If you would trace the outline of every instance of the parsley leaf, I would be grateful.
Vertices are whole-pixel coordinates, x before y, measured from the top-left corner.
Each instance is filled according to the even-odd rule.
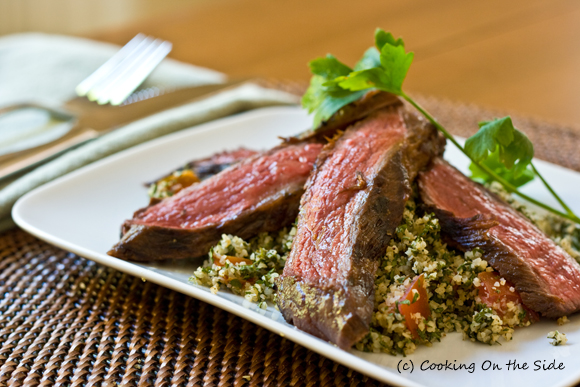
[[[313,74],[320,76],[326,79],[333,79],[340,76],[348,75],[352,70],[351,68],[341,62],[332,55],[328,54],[325,58],[319,58],[312,60],[309,64],[310,69]]]
[[[402,95],[402,85],[412,62],[414,57],[414,53],[406,53],[403,45],[394,46],[386,43],[381,50],[381,63],[387,76],[388,81],[382,89],[394,93],[398,95]]]
[[[397,45],[393,45],[388,41],[383,44],[380,53],[380,66],[353,72],[348,76],[339,78],[334,81],[342,88],[354,91],[375,87],[381,90],[398,95],[403,95],[402,86],[404,80],[406,76],[414,57],[414,53],[406,53],[401,39],[398,39],[401,43]],[[379,30],[377,35],[385,31]],[[392,35],[389,35],[393,41]]]
[[[379,51],[375,48],[371,47],[364,53],[362,58],[356,63],[354,67],[354,71],[359,71],[369,69],[375,67],[377,67],[381,65],[380,59],[380,55]]]
[[[503,163],[499,160],[499,154],[496,150],[488,156],[482,163],[502,178],[510,183],[515,187],[520,187],[533,180],[535,176],[533,171],[528,166],[519,176],[515,176],[515,169],[507,169]],[[495,180],[492,177],[472,162],[469,167],[471,173],[471,178],[481,183],[489,183]]]
[[[480,163],[486,160],[490,153],[497,152],[497,160],[508,170],[513,170],[513,178],[517,179],[524,173],[531,162],[534,155],[534,150],[533,145],[526,135],[515,128],[510,117],[496,119],[492,121],[482,122],[479,124],[480,128],[478,132],[467,140],[465,144],[465,151],[472,160]]]
[[[346,90],[354,91],[363,90],[376,87],[380,88],[389,81],[385,76],[383,69],[379,67],[377,67],[351,73],[349,76],[344,77],[340,77],[331,82],[335,84]]]
[[[406,299],[402,301],[397,301],[395,302],[398,309],[399,304],[400,305],[410,305],[411,303],[411,301],[407,299]]]
[[[364,92],[355,93],[335,87],[325,87],[324,84],[333,79],[350,73],[352,69],[339,61],[333,55],[328,55],[324,58],[319,58],[308,63],[313,74],[311,81],[310,86],[302,99],[302,104],[310,113],[314,113],[314,120],[313,127],[318,127],[321,123],[329,118],[342,107],[358,99],[364,95]]]
[[[405,53],[403,40],[400,38],[396,40],[391,33],[378,29],[375,34],[375,40],[377,48],[369,48],[363,56],[352,69],[331,55],[313,60],[309,64],[313,76],[309,87],[302,99],[302,104],[310,113],[314,113],[314,128],[318,127],[322,122],[327,120],[342,107],[362,97],[367,90],[375,88],[402,96],[402,84],[413,59],[413,53]]]
[[[310,113],[314,113],[313,124],[313,128],[317,128],[322,122],[327,120],[342,107],[362,97],[366,93],[362,91],[355,93],[349,93],[344,96],[332,96],[330,91],[325,89],[322,85],[326,82],[324,78],[320,76],[313,76],[309,88],[302,99],[302,103],[303,107],[307,108]]]
[[[394,37],[391,33],[378,28],[375,32],[375,44],[378,50],[382,50],[385,44],[388,44],[394,46],[404,46],[404,42],[402,38],[396,39]]]
[[[415,303],[419,298],[419,294],[417,291],[415,294],[414,292],[413,298],[411,302],[411,303]]]

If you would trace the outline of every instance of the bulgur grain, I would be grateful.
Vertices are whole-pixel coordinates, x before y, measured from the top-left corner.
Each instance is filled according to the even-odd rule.
[[[557,330],[548,333],[547,338],[553,340],[549,343],[555,346],[563,345],[567,343],[567,338],[565,334],[560,332]]]
[[[481,302],[478,291],[481,284],[478,273],[493,271],[477,250],[461,253],[448,247],[441,239],[439,221],[434,215],[420,213],[413,198],[407,202],[402,223],[397,227],[384,256],[380,259],[375,281],[375,308],[372,318],[369,334],[356,344],[356,348],[363,351],[406,355],[413,353],[419,344],[430,346],[448,333],[455,331],[462,332],[465,339],[482,342],[491,345],[503,340],[512,340],[514,328],[530,324],[522,305],[508,302],[506,311],[501,317],[491,308]],[[213,293],[225,287],[264,308],[276,299],[274,279],[281,274],[296,233],[296,227],[273,233],[263,233],[247,242],[233,235],[223,235],[221,241],[209,251],[209,257],[190,279],[195,283],[211,287]],[[538,216],[516,201],[500,187],[492,183],[489,188],[530,219],[576,259],[580,259],[577,249],[580,232],[565,221],[550,215]],[[403,296],[414,278],[420,274],[424,274],[431,315],[427,318],[418,313],[411,316],[417,324],[419,339],[414,339],[396,305]],[[224,267],[214,264],[214,256],[232,256],[252,260],[252,264],[225,262]],[[553,331],[555,345],[563,344],[567,340],[564,334]],[[494,286],[504,285],[506,281],[502,277]],[[565,317],[557,321],[562,324],[567,321]]]

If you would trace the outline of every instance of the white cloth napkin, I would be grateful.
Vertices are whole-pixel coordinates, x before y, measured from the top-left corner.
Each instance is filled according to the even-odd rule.
[[[251,84],[245,84],[233,89],[229,89],[200,100],[161,112],[131,123],[69,152],[37,168],[0,189],[0,231],[14,226],[9,213],[18,198],[34,188],[83,166],[117,152],[149,140],[205,122],[246,110],[272,105],[298,103],[295,95]],[[118,50],[118,46],[77,38],[39,34],[19,34],[0,38],[0,107],[23,101],[35,101],[54,106],[74,97],[74,87]],[[143,87],[176,87],[223,82],[226,76],[215,71],[166,59],[149,77]]]

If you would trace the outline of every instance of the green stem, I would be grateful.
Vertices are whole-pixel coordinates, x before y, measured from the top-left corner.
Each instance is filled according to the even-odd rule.
[[[538,171],[533,163],[530,163],[531,166],[534,172],[540,179],[543,183],[544,185],[549,191],[556,199],[562,207],[569,215],[574,216],[575,216],[574,212],[572,211],[552,188]]]
[[[536,200],[521,192],[514,186],[498,175],[488,167],[485,165],[475,161],[467,154],[465,150],[449,132],[433,117],[424,109],[410,97],[404,93],[400,95],[427,118],[439,131],[471,160],[476,166],[485,171],[488,175],[501,184],[508,190],[516,194],[529,202],[557,215],[570,220],[576,223],[580,224],[580,219],[573,212],[564,213]]]

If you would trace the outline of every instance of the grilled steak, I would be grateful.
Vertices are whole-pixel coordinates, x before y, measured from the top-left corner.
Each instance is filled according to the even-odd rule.
[[[331,137],[336,131],[345,129],[355,122],[364,118],[375,111],[388,106],[402,106],[401,102],[395,95],[377,90],[373,90],[368,92],[361,98],[345,106],[340,109],[326,121],[321,123],[319,127],[307,130],[299,134],[295,139],[302,140],[309,139],[313,137],[320,139]]]
[[[224,170],[232,165],[258,153],[258,151],[246,149],[246,148],[241,147],[234,150],[223,151],[215,154],[203,159],[195,160],[188,162],[184,167],[176,169],[175,171],[145,185],[149,186],[160,180],[162,180],[170,176],[175,172],[181,171],[184,169],[191,169],[199,180],[204,180]]]
[[[483,250],[483,257],[506,279],[514,284],[524,303],[527,307],[547,317],[556,318],[580,310],[580,265],[527,219],[482,186],[474,182],[443,160],[437,158],[429,170],[420,174],[418,180],[422,201],[432,209],[440,221],[443,234],[450,244],[464,251],[468,251],[477,248]]]
[[[348,129],[341,137],[327,145],[318,158],[302,199],[297,234],[282,276],[278,280],[278,305],[286,320],[300,329],[336,344],[343,349],[348,349],[368,333],[374,305],[374,281],[379,259],[385,252],[391,235],[402,219],[405,204],[410,194],[410,183],[420,169],[443,150],[444,142],[433,127],[405,112],[402,106],[393,106],[374,113]]]
[[[260,152],[243,148],[239,148],[235,150],[219,152],[209,157],[203,159],[191,161],[183,167],[179,168],[164,176],[152,182],[146,183],[145,186],[149,188],[148,193],[150,197],[150,201],[149,206],[155,205],[163,199],[174,195],[185,188],[208,178],[226,169],[230,166]]]
[[[124,234],[120,242],[111,249],[107,254],[123,259],[141,261],[175,259],[181,259],[200,256],[207,253],[210,247],[218,241],[223,233],[231,233],[246,239],[262,231],[273,231],[293,222],[296,216],[304,184],[323,145],[315,142],[304,142],[298,144],[284,145],[273,149],[266,153],[253,156],[200,183],[191,186],[153,206],[137,211],[133,219],[126,222],[123,227]]]
[[[304,185],[316,158],[327,138],[334,135],[336,131],[382,107],[389,105],[401,105],[400,101],[391,94],[379,92],[369,92],[362,98],[344,107],[332,118],[315,131],[307,131],[297,137],[286,139],[282,145],[262,154],[256,154],[208,179],[180,191],[175,195],[160,202],[153,200],[151,206],[138,210],[131,219],[122,224],[122,240],[107,253],[122,259],[142,261],[190,258],[206,254],[209,248],[218,241],[223,233],[230,233],[246,239],[264,231],[272,231],[292,223],[298,214],[299,204]],[[194,170],[199,173],[198,169],[219,164],[225,158],[217,156],[194,162]],[[207,173],[215,173],[212,166]]]
[[[220,152],[205,159],[197,160],[188,163],[187,167],[193,170],[200,180],[204,180],[224,170],[230,166],[258,153],[257,151],[241,148],[235,149],[237,150]]]

